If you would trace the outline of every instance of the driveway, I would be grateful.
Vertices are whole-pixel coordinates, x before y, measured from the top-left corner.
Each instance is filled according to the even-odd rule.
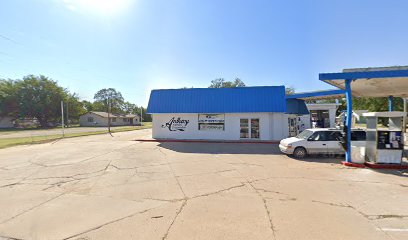
[[[293,159],[279,153],[276,145],[262,144],[171,143],[137,142],[131,139],[145,138],[151,134],[150,129],[129,132],[74,138],[50,143],[27,146],[19,146],[0,150],[0,238],[23,239],[124,239],[229,239],[233,240],[264,239],[292,240],[297,239],[351,239],[408,239],[408,173],[400,171],[374,171],[367,169],[346,168],[337,163],[342,159],[313,158],[301,161]]]

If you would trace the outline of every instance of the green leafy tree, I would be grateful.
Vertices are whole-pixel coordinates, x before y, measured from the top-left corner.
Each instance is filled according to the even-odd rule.
[[[89,101],[85,100],[84,100],[81,102],[83,107],[86,111],[86,112],[95,111],[94,108],[93,103]]]
[[[127,114],[137,114],[138,112],[138,106],[135,104],[131,103],[127,101],[125,103],[124,101],[122,108],[122,112],[126,113]]]
[[[379,98],[371,97],[354,97],[352,98],[353,106],[353,110],[367,110],[371,112],[375,112],[388,111],[388,98],[384,97],[377,97]],[[394,101],[394,110],[397,111],[403,111],[403,99],[395,96]],[[340,105],[337,111],[338,114],[342,113],[341,112],[346,110],[347,108],[346,100],[342,99],[339,103],[340,103]]]
[[[68,110],[66,110],[68,113],[69,121],[65,121],[68,123],[69,122],[76,122],[78,121],[80,116],[86,113],[87,111],[83,104],[84,103],[80,101],[79,97],[76,93],[70,94],[72,93],[69,93],[65,103],[65,106],[68,106]]]
[[[66,100],[68,97],[68,91],[58,85],[56,81],[41,75],[40,76],[28,75],[20,81],[16,81],[16,88],[17,100],[19,111],[19,116],[21,117],[36,118],[40,123],[41,127],[47,127],[50,122],[58,122],[61,118],[61,111],[60,104],[62,100]]]
[[[286,95],[291,95],[295,94],[295,89],[292,87],[286,87],[285,89]]]
[[[144,122],[152,122],[152,118],[151,115],[146,113],[147,111],[147,109],[143,107],[141,107],[142,111],[142,113],[141,115],[140,108],[139,109],[138,115],[141,116],[142,116],[143,123]]]
[[[17,89],[16,82],[12,80],[6,80],[0,79],[0,117],[7,117],[5,116],[16,118],[18,117],[19,108],[17,94]]]
[[[227,88],[240,87],[244,87],[246,86],[244,82],[241,79],[237,78],[233,81],[225,81],[225,79],[223,78],[219,78],[211,81],[211,86],[210,84],[209,88]]]
[[[94,96],[95,101],[94,104],[102,104],[104,110],[102,111],[109,111],[108,106],[110,107],[110,111],[113,113],[121,113],[122,111],[122,107],[124,103],[124,99],[121,93],[113,88],[108,88],[106,89],[102,89],[97,92]],[[98,109],[99,111],[103,109]]]

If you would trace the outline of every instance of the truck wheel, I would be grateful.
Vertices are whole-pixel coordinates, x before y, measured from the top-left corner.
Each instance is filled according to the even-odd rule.
[[[295,158],[303,158],[307,156],[307,152],[305,148],[303,147],[298,147],[294,150],[293,154]]]

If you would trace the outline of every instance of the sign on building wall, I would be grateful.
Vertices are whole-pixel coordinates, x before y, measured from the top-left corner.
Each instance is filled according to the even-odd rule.
[[[198,117],[199,130],[206,131],[223,131],[225,126],[225,115],[223,114],[199,114]]]
[[[183,119],[179,117],[178,118],[174,117],[172,117],[169,121],[161,126],[163,128],[168,128],[170,132],[171,131],[185,131],[186,128],[190,120],[186,119]]]
[[[225,114],[199,114],[199,117],[198,122],[201,123],[224,123],[225,119]]]

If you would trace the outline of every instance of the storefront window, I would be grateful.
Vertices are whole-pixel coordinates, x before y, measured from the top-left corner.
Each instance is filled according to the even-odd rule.
[[[247,119],[240,119],[240,138],[249,138],[249,120]]]

